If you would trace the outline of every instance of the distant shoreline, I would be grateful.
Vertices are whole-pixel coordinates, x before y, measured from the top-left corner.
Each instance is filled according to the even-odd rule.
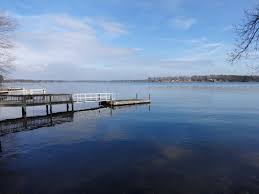
[[[88,83],[105,82],[120,82],[118,83],[125,82],[150,82],[147,80],[28,80],[18,79],[14,79],[12,80],[3,80],[2,83],[67,83],[71,82],[80,83]]]
[[[42,80],[20,79],[13,79],[3,80],[2,83],[66,83],[70,82],[79,83],[92,83],[105,82],[110,83],[108,82],[115,83],[151,83],[155,82],[160,83],[190,83],[205,82],[206,83],[217,82],[259,82],[259,76],[239,75],[204,75],[200,76],[194,75],[196,76],[178,76],[156,77],[149,77],[148,79],[138,80]]]

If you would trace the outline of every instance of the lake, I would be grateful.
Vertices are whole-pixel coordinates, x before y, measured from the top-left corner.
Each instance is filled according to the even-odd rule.
[[[33,84],[25,83],[7,84],[13,87],[38,88],[46,88],[50,93],[106,92],[114,92],[117,99],[134,97],[138,93],[139,98],[147,98],[151,94],[152,105],[145,105],[115,108],[114,110],[106,109],[84,112],[78,112],[67,115],[58,115],[54,125],[46,125],[40,126],[36,129],[10,134],[0,137],[1,146],[0,157],[0,194],[44,194],[48,193],[61,194],[93,194],[97,193],[114,194],[191,194],[252,194],[259,193],[259,84],[253,83],[119,83],[100,82],[96,83],[49,83]],[[21,117],[21,110],[17,108],[0,108],[0,115],[1,120]],[[45,109],[35,107],[29,109],[28,116],[44,115]],[[95,107],[94,103],[76,104],[76,109]],[[66,110],[64,106],[53,107],[54,111]]]

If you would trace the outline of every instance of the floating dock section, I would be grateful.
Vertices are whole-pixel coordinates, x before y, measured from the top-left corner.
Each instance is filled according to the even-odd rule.
[[[117,106],[126,106],[130,105],[145,104],[150,104],[151,102],[151,100],[147,99],[149,100],[137,99],[126,99],[124,100],[116,100],[108,101],[104,101],[100,103],[101,105],[110,107]]]

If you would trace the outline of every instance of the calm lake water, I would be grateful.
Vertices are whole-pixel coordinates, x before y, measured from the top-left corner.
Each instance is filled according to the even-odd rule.
[[[254,194],[259,193],[259,84],[225,83],[204,83],[173,84],[147,83],[56,83],[48,84],[18,84],[10,86],[32,88],[44,88],[53,93],[100,92],[115,92],[117,98],[132,98],[137,92],[139,97],[147,98],[150,92],[152,100],[151,106],[147,105],[117,108],[113,110],[104,109],[88,112],[80,112],[72,114],[57,115],[54,126],[47,126],[32,130],[7,135],[0,138],[1,145],[0,160],[0,194],[44,194],[48,193],[83,194],[93,194],[97,193],[112,194],[131,194],[135,193],[144,194],[207,194]],[[21,110],[17,108],[0,108],[0,116],[1,120],[21,117]],[[29,116],[42,115],[46,114],[44,108],[29,108]],[[75,105],[77,109],[97,106],[91,103]],[[54,107],[54,111],[65,111],[65,106]]]

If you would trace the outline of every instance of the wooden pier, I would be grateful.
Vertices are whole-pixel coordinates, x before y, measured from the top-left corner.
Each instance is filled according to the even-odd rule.
[[[45,106],[47,115],[53,113],[52,108],[55,105],[59,105],[63,104],[67,106],[66,107],[67,112],[70,111],[74,111],[74,103],[79,103],[98,102],[101,107],[106,107],[125,106],[143,104],[151,104],[150,96],[149,94],[149,99],[138,99],[137,93],[135,99],[125,99],[115,100],[113,93],[90,93],[68,94],[45,94],[45,90],[40,89],[36,90],[22,90],[22,94],[0,94],[0,107],[22,107],[22,116],[26,118],[27,112],[26,108],[32,106]],[[35,92],[37,94],[31,94]]]
[[[71,105],[72,112],[74,109],[73,99],[71,94],[35,94],[33,95],[0,95],[0,107],[22,107],[22,114],[25,118],[26,116],[26,108],[30,106],[46,106],[46,113],[48,114],[52,114],[52,106],[54,105],[65,104],[68,112],[69,110],[69,105]]]

